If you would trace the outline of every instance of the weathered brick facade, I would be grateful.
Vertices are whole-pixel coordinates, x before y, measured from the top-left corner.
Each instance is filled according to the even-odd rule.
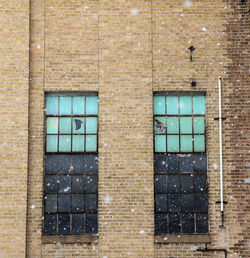
[[[0,156],[1,229],[0,234],[0,257],[156,257],[224,257],[224,252],[198,252],[194,249],[206,247],[203,242],[183,243],[177,235],[174,243],[169,243],[166,235],[164,244],[157,242],[154,233],[154,182],[153,159],[153,91],[207,91],[207,140],[209,199],[209,216],[211,243],[207,248],[216,249],[226,249],[229,257],[250,257],[249,242],[249,124],[248,120],[249,104],[249,1],[231,0],[151,0],[130,1],[70,0],[14,0],[0,2],[2,28],[1,53],[0,119],[1,123]],[[44,128],[44,93],[48,91],[98,91],[99,97],[99,232],[98,237],[90,243],[77,243],[66,244],[60,241],[54,244],[47,244],[42,241]],[[221,229],[220,205],[215,203],[220,200],[219,150],[218,117],[218,76],[222,77],[223,124],[224,199],[229,203],[225,205],[225,227]],[[191,63],[189,48],[192,44],[195,48]],[[198,83],[196,87],[191,86],[192,79]]]

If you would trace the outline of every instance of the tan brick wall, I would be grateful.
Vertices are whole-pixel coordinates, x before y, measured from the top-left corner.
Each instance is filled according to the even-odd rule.
[[[195,0],[191,1],[177,0],[164,1],[160,0],[149,1],[123,0],[116,1],[104,0],[31,0],[30,93],[29,174],[27,232],[27,257],[171,257],[224,257],[222,252],[203,253],[194,251],[195,247],[204,248],[204,244],[154,244],[154,197],[153,166],[153,91],[183,90],[187,91],[198,90],[207,91],[207,138],[210,228],[212,243],[208,248],[226,248],[229,252],[229,257],[248,257],[249,250],[247,220],[249,209],[249,187],[244,181],[249,175],[249,146],[247,142],[247,133],[249,129],[247,118],[247,97],[249,93],[249,55],[247,55],[247,39],[249,35],[249,17],[246,13],[250,4],[227,0]],[[91,244],[42,244],[43,153],[44,107],[44,91],[58,91],[56,90],[79,91],[93,90],[99,92],[99,240]],[[28,83],[20,76],[20,71],[26,75],[28,62],[18,61],[18,70],[14,72],[11,65],[5,65],[1,90],[12,99],[12,104],[6,108],[6,104],[0,104],[1,120],[7,126],[2,133],[4,138],[0,153],[9,162],[0,166],[7,175],[2,175],[3,195],[13,199],[3,203],[4,231],[0,233],[0,243],[3,238],[3,257],[23,257],[25,248],[25,220],[26,200],[25,175],[27,167],[27,119]],[[228,203],[225,207],[225,229],[218,228],[221,223],[219,212],[221,207],[215,202],[220,200],[219,183],[219,147],[218,122],[213,119],[218,116],[218,76],[222,76],[223,95],[223,115],[228,119],[223,122],[224,197]],[[28,58],[27,45],[18,45],[9,48],[1,60],[5,63],[10,51],[12,56]],[[9,121],[17,117],[13,115],[17,111],[21,113],[23,124],[19,134],[12,134],[17,131],[9,128]],[[16,253],[5,243],[11,239],[10,228],[14,225],[20,234],[16,238]],[[21,86],[22,91],[17,100],[12,89],[13,85]],[[193,62],[189,62],[189,48],[192,44],[196,49],[193,54]],[[28,28],[24,26],[20,29],[23,33],[21,39],[28,38]],[[26,1],[18,1],[25,3],[15,13],[19,14],[26,6]],[[19,163],[15,166],[10,157],[22,162],[21,169]],[[18,144],[14,153],[10,145],[13,141]],[[195,80],[198,85],[193,89],[190,84],[191,80]],[[15,189],[22,194],[12,193],[14,185],[21,185]],[[2,44],[4,48],[10,39],[5,39]],[[21,17],[28,23],[27,13]],[[12,38],[19,38],[19,34],[13,34]],[[12,12],[6,14],[13,18]],[[9,215],[14,217],[7,221]],[[9,26],[9,31],[15,26]],[[21,135],[23,141],[19,141]],[[22,240],[17,238],[23,236]]]
[[[28,151],[28,84],[28,76],[29,72],[28,68],[29,60],[29,2],[24,0],[22,1],[12,0],[14,1],[0,1],[0,21],[1,25],[0,56],[0,134],[0,257],[25,257],[26,225],[27,181]]]

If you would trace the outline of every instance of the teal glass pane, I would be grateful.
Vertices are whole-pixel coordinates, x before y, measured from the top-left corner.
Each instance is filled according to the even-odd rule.
[[[194,152],[205,152],[205,136],[203,135],[194,135]]]
[[[95,117],[90,117],[86,118],[86,133],[97,133],[97,118]]]
[[[205,96],[194,96],[193,99],[193,114],[205,114]]]
[[[167,138],[167,152],[179,152],[179,136],[177,135],[168,135]]]
[[[154,120],[154,130],[155,134],[162,134],[166,133],[166,128],[167,130],[165,119],[165,117],[155,117]]]
[[[84,121],[85,119],[80,117],[76,117],[74,118],[73,119],[73,133],[75,134],[79,134],[84,133]]]
[[[78,97],[73,97],[73,114],[83,115],[85,111],[84,102],[85,97],[81,96],[76,96]]]
[[[46,97],[46,114],[49,115],[57,115],[58,113],[58,97],[53,97],[55,96],[51,97],[50,96]]]
[[[86,97],[86,114],[98,114],[98,97],[96,96],[88,96],[90,97]]]
[[[48,117],[47,120],[47,134],[57,134],[58,132],[58,118],[50,117]]]
[[[70,115],[71,113],[71,97],[60,97],[60,114],[63,115]]]
[[[166,152],[166,135],[155,135],[155,152]]]
[[[47,135],[46,144],[46,151],[49,152],[57,152],[58,140],[58,136],[56,135]]]
[[[165,96],[155,96],[154,99],[154,114],[165,114]]]
[[[93,151],[97,151],[97,136],[95,135],[86,135],[86,151],[89,152]]]
[[[71,150],[71,136],[69,135],[59,135],[59,152],[70,152]]]
[[[64,118],[60,118],[60,124],[59,133],[62,134],[68,134],[66,133],[70,134],[71,132],[71,118],[67,118],[63,117]]]
[[[188,96],[184,96],[180,97],[180,114],[192,114],[192,98]]]
[[[177,114],[179,113],[178,106],[178,97],[174,96],[167,96],[167,114]]]
[[[205,117],[194,117],[193,120],[194,133],[198,133],[203,134],[204,132],[205,125],[204,118]]]
[[[83,135],[73,135],[72,151],[75,152],[83,152],[84,150],[84,141],[85,139]]]
[[[180,117],[180,130],[181,134],[192,134],[192,117]]]
[[[178,135],[179,131],[179,118],[177,117],[167,117],[167,132],[168,134],[172,134],[173,132],[173,134],[177,133]]]
[[[192,143],[193,143],[192,139],[192,135],[181,135],[181,150],[179,151],[184,152],[192,152],[193,150],[193,148]]]

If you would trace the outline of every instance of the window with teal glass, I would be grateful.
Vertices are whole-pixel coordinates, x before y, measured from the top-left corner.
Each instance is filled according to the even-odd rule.
[[[206,109],[206,101],[205,94],[200,92],[157,92],[154,96],[154,163],[155,185],[155,234],[205,234],[209,233],[208,224],[207,195],[207,164],[205,139]]]
[[[60,235],[94,233],[98,233],[97,200],[97,196],[98,192],[97,188],[98,160],[98,98],[97,94],[92,92],[85,94],[79,93],[47,93],[45,101],[45,118],[46,116],[45,127],[46,138],[45,145],[45,159],[44,168],[45,172],[44,183],[44,208],[43,235]]]

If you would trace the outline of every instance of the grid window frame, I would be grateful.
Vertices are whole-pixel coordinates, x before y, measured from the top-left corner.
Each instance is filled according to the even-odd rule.
[[[43,191],[44,195],[43,200],[43,236],[75,235],[98,234],[98,130],[98,92],[45,92],[45,103],[44,128],[45,132],[44,143],[44,180]],[[90,150],[86,149],[86,140],[84,142],[84,149],[77,151],[73,151],[73,135],[85,135],[85,140],[87,135],[95,135],[95,150]],[[47,109],[46,102],[49,96],[58,98],[58,107],[55,112],[50,110],[51,113],[47,114]],[[56,151],[48,151],[47,146],[47,135],[57,135],[58,138]],[[70,114],[60,114],[60,100],[70,98],[71,101]],[[70,149],[62,151],[59,148],[60,136],[70,135],[71,140],[70,145]],[[84,99],[84,110],[82,114],[74,113],[73,99],[77,99],[79,97]],[[47,120],[51,118],[57,118],[58,122],[57,133],[48,133]],[[65,119],[70,119],[70,133],[60,133],[60,122],[61,118]],[[95,132],[86,132],[86,122],[88,118],[95,118]],[[47,197],[53,195],[56,200],[56,205],[52,209],[47,209]],[[94,99],[96,106],[91,110],[92,114],[88,114],[86,106],[87,99]],[[79,118],[84,119],[84,123],[80,123],[79,129],[84,126],[83,132],[79,133],[73,131],[77,129],[77,123],[73,120]],[[51,178],[57,187],[48,191],[48,182]],[[53,230],[48,227],[47,220],[52,220],[55,225]],[[53,164],[48,165],[48,157],[53,157],[57,160]],[[63,179],[68,179],[68,181],[63,186]],[[50,165],[52,171],[47,170]],[[65,108],[67,113],[68,108],[66,104]],[[81,182],[77,187],[77,181]],[[79,200],[83,201],[79,206]]]
[[[154,100],[153,128],[154,134],[154,179],[155,185],[154,189],[155,201],[155,235],[170,234],[187,234],[192,235],[209,234],[208,205],[207,163],[206,152],[206,92],[195,92],[171,91],[169,92],[154,92],[153,96]],[[179,136],[179,151],[168,151],[168,136],[168,130],[167,117],[178,117],[178,125],[177,132],[169,134]],[[204,150],[200,151],[195,151],[194,146],[194,141],[192,140],[192,150],[186,151],[181,151],[181,135],[192,135],[193,139],[194,135],[204,135]],[[191,97],[191,114],[180,114],[180,97]],[[200,96],[204,97],[204,114],[194,114],[193,97]],[[182,133],[180,121],[182,117],[192,117],[191,133]],[[178,97],[178,113],[172,108],[171,112],[176,114],[168,114],[167,98],[167,97]],[[155,135],[165,135],[166,135],[165,151],[158,151],[156,147]],[[203,117],[202,126],[204,130],[199,133],[194,133],[194,118]],[[162,208],[166,206],[166,210],[159,210],[161,204],[157,203],[157,195],[162,195],[166,195],[166,204],[162,204]],[[162,97],[159,102],[163,104],[163,98],[165,98],[164,106],[161,111],[155,108],[155,97]],[[199,227],[201,223],[199,218],[203,216],[206,220],[207,229],[202,231]],[[198,169],[195,163],[200,154],[201,163],[203,163],[203,169]],[[191,158],[190,166],[182,167],[182,160],[183,158],[183,165],[187,163],[184,162],[185,158]],[[197,178],[205,178],[205,182],[199,182],[203,189],[199,190],[200,187],[196,181]],[[169,156],[175,156],[178,162],[169,161]],[[198,198],[205,200],[204,207],[200,208],[200,202]],[[156,133],[156,124],[163,131]],[[165,181],[164,183],[155,181],[161,177]],[[155,121],[155,117],[161,117],[162,121]],[[171,205],[171,199],[174,199],[174,205]],[[157,184],[166,186],[160,188]],[[186,179],[186,183],[184,185],[184,179]],[[171,225],[176,224],[176,227]]]

